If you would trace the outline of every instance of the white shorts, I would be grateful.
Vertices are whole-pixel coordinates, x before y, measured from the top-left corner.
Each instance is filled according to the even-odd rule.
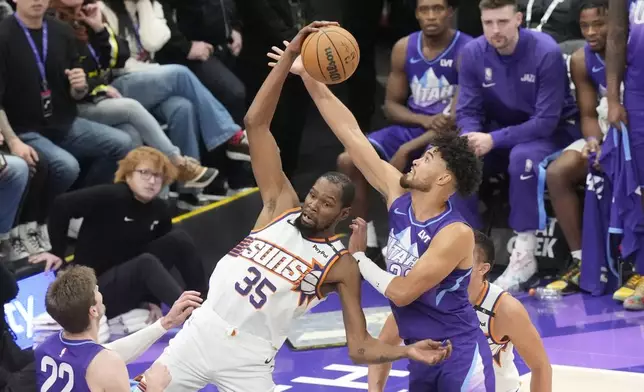
[[[580,153],[581,153],[583,148],[586,144],[586,140],[582,138],[575,141],[565,148],[564,151],[576,151]]]
[[[172,378],[170,385],[164,391],[175,392],[198,391],[210,383],[216,385],[220,392],[271,392],[275,387],[272,377],[274,366],[274,360],[277,350],[267,341],[235,329],[205,305],[195,311],[179,333],[174,337],[157,361],[167,366]]]

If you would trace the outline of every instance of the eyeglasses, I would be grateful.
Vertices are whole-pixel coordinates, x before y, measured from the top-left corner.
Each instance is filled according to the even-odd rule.
[[[163,180],[163,175],[160,173],[156,173],[149,170],[148,170],[142,169],[144,170],[133,170],[138,173],[139,173],[142,179],[146,181],[148,181],[152,178],[154,178],[155,182]]]

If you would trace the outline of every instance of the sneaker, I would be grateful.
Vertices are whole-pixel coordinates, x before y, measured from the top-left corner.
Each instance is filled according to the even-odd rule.
[[[184,157],[184,162],[177,166],[179,173],[177,180],[183,183],[184,188],[204,188],[207,186],[218,176],[219,172],[217,169],[204,167],[196,160],[194,158]]]
[[[643,282],[642,276],[638,274],[633,274],[627,281],[624,285],[615,292],[612,299],[621,302],[625,301],[629,297],[633,295],[635,291],[635,289],[642,280]]]
[[[223,178],[218,178],[209,185],[209,186],[205,188],[203,192],[198,198],[204,202],[214,202],[223,200],[230,196],[229,192],[230,192],[227,181]]]
[[[22,239],[19,234],[17,228],[13,228],[11,232],[8,242],[7,257],[6,257],[8,261],[15,261],[23,259],[28,258],[30,254],[24,244]]]
[[[639,279],[637,286],[636,286],[632,295],[625,299],[623,305],[626,310],[644,310],[644,279]]]
[[[579,284],[580,274],[581,260],[574,258],[568,268],[561,277],[561,279],[555,281],[547,285],[546,288],[558,291],[563,295],[567,294],[571,294],[580,291]]]
[[[229,159],[237,161],[243,161],[250,162],[250,156],[249,145],[247,135],[245,130],[242,130],[232,137],[229,141],[227,145],[226,155]]]
[[[38,226],[38,239],[40,243],[41,247],[45,251],[50,251],[52,248],[50,241],[50,238],[49,238],[47,225],[43,224]]]
[[[31,223],[23,224],[18,226],[18,233],[27,251],[31,255],[36,255],[45,252],[40,243],[38,230],[36,222],[29,222]]]
[[[192,211],[202,207],[208,204],[203,201],[199,196],[191,193],[183,193],[178,195],[176,207],[179,209],[187,211]]]
[[[515,248],[511,255],[509,263],[502,275],[493,282],[496,285],[507,291],[517,291],[521,289],[521,285],[529,281],[532,276],[537,272],[537,262],[533,251],[520,251]]]

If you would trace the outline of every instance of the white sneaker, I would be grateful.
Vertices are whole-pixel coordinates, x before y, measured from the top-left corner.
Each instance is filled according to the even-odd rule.
[[[40,244],[42,249],[45,251],[50,251],[52,248],[50,241],[50,238],[49,238],[47,225],[43,224],[44,225],[39,225],[37,230],[38,234],[38,240]]]
[[[18,227],[11,230],[10,236],[8,241],[7,258],[8,261],[13,261],[20,260],[26,258],[30,255],[23,242],[18,231]]]
[[[40,243],[39,238],[38,228],[36,222],[29,222],[31,223],[23,224],[18,226],[18,232],[21,239],[27,251],[30,255],[34,255],[39,254],[45,252]]]
[[[537,261],[533,251],[520,251],[515,248],[511,254],[510,261],[503,274],[496,279],[493,283],[498,286],[507,291],[516,291],[520,289],[520,285],[528,281],[537,271]]]

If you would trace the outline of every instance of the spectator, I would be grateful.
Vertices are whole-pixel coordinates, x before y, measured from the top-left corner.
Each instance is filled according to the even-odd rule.
[[[103,295],[109,319],[136,308],[149,297],[171,306],[183,292],[168,270],[174,267],[178,269],[188,289],[198,291],[205,297],[207,293],[207,283],[201,260],[190,237],[182,231],[172,229],[172,222],[165,202],[157,198],[162,186],[170,184],[175,179],[176,171],[165,155],[149,147],[140,147],[130,152],[120,163],[115,178],[115,184],[92,187],[64,194],[58,197],[51,212],[49,224],[53,255],[63,258],[66,250],[69,219],[82,217],[83,221],[75,247],[74,263],[91,267],[96,271],[99,288]]]
[[[103,15],[116,35],[121,35],[127,38],[132,56],[126,61],[125,68],[116,74],[127,73],[113,80],[111,84],[123,96],[135,99],[162,121],[167,123],[172,138],[176,140],[190,130],[199,135],[208,152],[224,144],[228,155],[242,161],[249,161],[249,155],[247,139],[240,126],[235,123],[226,109],[210,93],[187,67],[179,65],[160,65],[150,62],[157,50],[165,44],[164,36],[167,29],[160,6],[155,2],[155,8],[146,10],[144,4],[147,0],[136,4],[142,11],[118,15],[110,8],[101,3]],[[191,209],[200,206],[200,198],[194,193],[183,192],[179,196],[179,207]],[[185,138],[180,147],[190,157],[199,157],[199,143],[189,143]],[[223,194],[214,194],[207,188],[203,196],[208,200],[217,200],[226,196],[226,190],[222,190]],[[153,11],[160,11],[160,20]],[[238,185],[243,188],[243,180]],[[134,29],[135,24],[139,29]]]
[[[452,0],[433,1],[431,5],[427,0],[418,0],[416,14],[421,30],[399,40],[392,49],[391,64],[391,71],[388,78],[384,109],[387,116],[395,125],[371,133],[368,138],[382,159],[388,161],[400,171],[404,173],[412,159],[416,159],[431,141],[437,132],[454,127],[454,105],[452,105],[458,81],[458,72],[456,64],[460,49],[473,38],[451,28],[454,9]],[[367,238],[368,244],[367,253],[373,258],[380,254],[377,243],[374,223],[366,219],[368,212],[368,182],[355,166],[348,153],[344,152],[338,158],[338,166],[340,171],[350,176],[356,187],[356,197],[352,210],[355,216],[365,218],[368,222]],[[450,63],[442,65],[443,58]]]
[[[581,40],[583,37],[579,25],[579,10],[584,0],[517,0],[518,10],[523,13],[524,19],[522,26],[549,34],[559,43],[572,40]]]
[[[111,68],[121,68],[130,55],[126,41],[114,35],[110,28],[104,25],[98,4],[83,5],[83,0],[54,0],[50,3],[58,18],[70,24],[79,40],[79,48],[83,54],[82,65],[89,77],[90,93],[79,106],[79,112],[82,117],[113,126],[134,129],[135,133],[132,137],[164,152],[179,170],[179,178],[185,188],[204,188],[217,176],[217,170],[203,167],[195,160],[181,156],[180,149],[172,144],[154,117],[137,100],[122,97],[116,89],[108,84],[111,78]],[[197,135],[188,129],[173,130],[169,133],[180,141],[187,138],[192,140],[187,145],[197,145]]]
[[[25,258],[29,256],[19,235],[18,230],[14,226],[19,205],[27,185],[29,178],[29,167],[23,159],[12,155],[5,155],[0,150],[0,200],[2,200],[2,206],[0,209],[0,255],[4,255],[3,258],[9,261]],[[3,137],[0,131],[0,146]]]
[[[301,21],[296,20],[292,15],[303,14],[306,18],[306,6],[307,0],[296,1],[282,0],[237,0],[236,4],[240,20],[244,27],[244,47],[237,62],[237,70],[246,87],[248,104],[256,94],[269,72],[266,60],[266,54],[273,45],[280,45],[285,40],[290,41],[298,33]],[[311,101],[300,78],[293,75],[289,75],[282,89],[279,102],[271,125],[271,129],[280,150],[280,154],[284,172],[289,178],[294,174],[298,164],[300,144],[306,121],[306,117]]]
[[[545,212],[541,208],[546,164],[579,134],[577,124],[578,110],[570,93],[566,67],[559,47],[553,39],[544,33],[520,28],[521,15],[517,10],[515,0],[483,0],[480,4],[484,34],[467,45],[462,51],[459,76],[459,94],[456,114],[458,127],[466,134],[477,155],[485,157],[485,171],[489,174],[507,170],[509,174],[510,213],[509,226],[518,233],[508,266],[503,274],[494,282],[505,290],[518,288],[520,284],[527,282],[538,269],[534,252],[536,245],[536,230],[545,228]]]
[[[0,128],[13,155],[21,156],[32,168],[40,158],[46,160],[50,168],[48,189],[54,195],[64,192],[76,181],[80,170],[78,161],[92,160],[84,181],[86,185],[99,184],[107,181],[113,172],[117,160],[123,157],[131,147],[131,137],[110,127],[77,117],[76,102],[86,96],[88,88],[84,72],[78,65],[79,58],[75,39],[68,26],[52,18],[44,16],[45,11],[43,3],[34,4],[31,0],[17,0],[17,13],[0,22],[0,56],[3,60],[0,70]]]
[[[161,0],[165,15],[176,15],[176,21],[171,17],[166,19],[171,35],[170,39],[156,55],[156,59],[163,64],[173,63],[187,65],[216,98],[220,100],[229,111],[236,122],[241,124],[246,111],[245,88],[240,79],[230,70],[242,49],[242,39],[241,26],[237,16],[233,0],[195,0],[191,1],[175,0]]]
[[[549,288],[560,290],[565,293],[578,291],[582,254],[582,225],[581,202],[577,190],[580,184],[584,184],[588,170],[588,157],[595,154],[594,164],[598,165],[601,145],[608,129],[606,118],[599,117],[597,108],[601,100],[605,106],[606,78],[604,61],[607,33],[606,17],[608,9],[608,0],[594,0],[583,5],[579,17],[581,30],[587,43],[584,47],[574,52],[571,58],[571,73],[580,112],[581,130],[584,137],[569,145],[563,152],[547,169],[547,183],[552,205],[571,252],[572,261],[559,280],[548,285]]]
[[[0,20],[2,20],[9,16],[13,14],[13,8],[8,4],[6,0],[0,0]]]

